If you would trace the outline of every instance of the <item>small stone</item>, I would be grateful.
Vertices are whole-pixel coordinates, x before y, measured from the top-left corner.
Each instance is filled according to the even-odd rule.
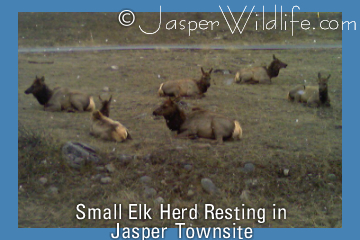
[[[258,180],[256,179],[247,179],[245,180],[245,184],[248,188],[252,188],[254,187],[258,184]]]
[[[248,201],[249,201],[249,191],[247,190],[243,190],[240,196],[240,200],[245,202]]]
[[[333,190],[335,190],[336,187],[335,186],[333,183],[328,183],[328,187]]]
[[[157,191],[153,188],[151,188],[145,187],[144,192],[145,197],[150,198],[154,198],[157,193]]]
[[[47,178],[43,177],[42,176],[39,180],[39,182],[43,185],[47,183],[48,182]]]
[[[111,163],[108,163],[110,164],[105,165],[106,170],[110,173],[112,173],[116,171],[116,170],[115,166]]]
[[[189,190],[188,191],[187,196],[190,197],[194,196],[195,192],[191,189]]]
[[[248,172],[252,172],[256,169],[255,168],[254,164],[250,163],[246,163],[243,168],[242,171],[248,173]]]
[[[97,174],[93,176],[92,175],[91,180],[98,180],[103,176],[101,174]]]
[[[54,194],[58,194],[58,188],[54,186],[51,186],[48,190],[49,193]]]
[[[196,143],[191,146],[198,148],[199,149],[211,149],[211,145],[208,143]]]
[[[143,176],[140,178],[140,182],[141,182],[145,185],[150,184],[152,180],[151,177],[147,176]]]
[[[111,182],[113,180],[109,177],[101,177],[100,182],[103,184],[107,184]]]
[[[283,172],[284,176],[288,176],[289,174],[289,169],[283,169]]]
[[[234,80],[233,78],[229,78],[225,80],[224,79],[224,84],[228,86],[232,84]]]
[[[119,67],[115,65],[111,66],[112,71],[113,70],[115,70],[119,69]]]
[[[109,87],[105,86],[106,87],[103,87],[102,91],[105,92],[109,92],[110,88],[109,90]]]
[[[161,204],[165,202],[163,198],[162,197],[158,197],[154,200],[155,204]]]
[[[202,179],[201,180],[201,184],[203,188],[207,193],[212,194],[216,192],[217,190],[217,189],[214,183],[208,178],[204,178]]]
[[[328,174],[328,176],[327,176],[329,180],[334,181],[338,180],[337,179],[337,176],[334,174]]]
[[[25,190],[21,184],[19,187],[19,194],[21,192],[25,192]]]
[[[100,171],[104,171],[105,169],[105,168],[101,166],[97,166],[96,168],[95,166],[95,170]]]
[[[189,171],[193,170],[192,169],[192,165],[188,164],[186,164],[185,166],[184,164],[184,169],[188,170]]]
[[[135,159],[135,156],[127,154],[121,154],[116,157],[116,158],[119,163],[124,166],[128,165],[131,161]]]

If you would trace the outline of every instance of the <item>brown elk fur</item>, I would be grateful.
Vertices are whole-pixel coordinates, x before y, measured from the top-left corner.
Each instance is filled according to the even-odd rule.
[[[277,77],[281,68],[286,68],[287,64],[282,62],[273,55],[273,60],[269,66],[270,67],[255,67],[242,69],[236,73],[235,78],[235,82],[238,83],[246,83],[250,84],[263,83],[271,83],[271,78]]]
[[[211,68],[209,72],[205,72],[202,67],[201,69],[202,73],[202,77],[198,80],[192,79],[187,79],[168,81],[161,84],[159,89],[158,92],[159,96],[164,96],[185,97],[195,97],[200,98],[204,96],[204,93],[206,93],[208,88],[210,87],[211,73],[213,69]]]
[[[131,139],[131,137],[128,131],[120,122],[116,121],[113,120],[105,116],[98,110],[97,110],[92,113],[92,124],[90,130],[90,134],[101,139],[111,141],[118,141],[116,142],[124,141],[127,139]]]
[[[309,106],[312,107],[326,106],[330,106],[330,99],[328,95],[328,86],[327,84],[329,79],[331,75],[330,75],[326,78],[322,78],[320,73],[318,73],[318,82],[319,86],[308,86],[300,85],[296,87],[289,91],[287,98],[292,101],[304,103]]]
[[[25,92],[26,95],[32,93],[41,105],[44,105],[44,110],[49,111],[81,111],[93,111],[95,108],[95,104],[92,96],[81,92],[72,91],[67,88],[57,87],[52,90],[45,84],[45,77],[38,78],[37,75],[33,83]]]
[[[204,110],[200,108],[194,108],[189,114],[185,114],[182,110],[180,110],[177,104],[169,98],[158,108],[152,114],[156,116],[163,116],[169,129],[178,133],[177,137],[182,138],[199,138],[216,139],[217,142],[221,144],[225,140],[230,139],[239,140],[242,136],[242,129],[238,121],[230,119],[219,114]]]
[[[110,107],[112,96],[109,96],[111,97],[107,100],[103,100],[100,96],[99,94],[99,99],[101,102],[102,106],[100,110],[100,111],[104,116],[109,117],[110,115]]]

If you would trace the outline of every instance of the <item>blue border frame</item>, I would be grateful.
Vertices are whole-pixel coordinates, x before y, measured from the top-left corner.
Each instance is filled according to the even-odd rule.
[[[18,21],[18,12],[119,12],[124,9],[130,9],[136,12],[158,12],[161,4],[163,12],[220,12],[219,5],[225,10],[228,4],[232,11],[242,11],[245,5],[252,6],[269,6],[269,12],[273,11],[274,5],[283,6],[284,11],[291,11],[292,6],[299,5],[302,12],[343,12],[343,20],[360,22],[357,5],[349,1],[335,2],[324,1],[320,2],[306,0],[289,2],[283,0],[274,2],[264,1],[216,1],[212,0],[202,1],[191,1],[185,0],[172,3],[163,0],[147,1],[134,1],[127,3],[120,1],[73,1],[65,0],[61,2],[52,2],[41,0],[26,1],[22,0],[8,4],[11,6],[4,7],[1,15],[2,35],[1,40],[5,53],[1,60],[1,65],[5,71],[1,72],[6,75],[2,80],[3,89],[9,89],[0,96],[2,101],[11,102],[14,108],[3,105],[7,118],[3,117],[1,121],[6,127],[4,134],[0,140],[2,153],[2,168],[3,172],[0,176],[2,191],[1,205],[2,209],[1,226],[3,237],[37,239],[75,239],[79,238],[98,239],[110,238],[110,234],[115,229],[18,229],[17,194],[17,141],[17,100],[14,96],[18,95],[17,90],[18,56],[17,33]],[[359,95],[356,90],[360,83],[355,72],[359,50],[357,46],[359,35],[358,31],[343,31],[343,114],[344,118],[343,141],[343,228],[339,229],[254,229],[254,239],[315,239],[319,238],[330,239],[344,238],[357,235],[356,230],[357,225],[356,216],[359,216],[358,201],[356,191],[358,171],[360,166],[355,149],[357,144],[355,136],[359,136],[359,128],[356,128],[358,111],[355,98]],[[177,239],[178,229],[171,229],[166,232],[166,239]]]

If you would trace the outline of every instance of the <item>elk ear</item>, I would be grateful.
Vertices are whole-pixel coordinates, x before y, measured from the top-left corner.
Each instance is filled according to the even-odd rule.
[[[327,80],[331,77],[331,74],[329,74],[329,77],[328,75]]]
[[[275,54],[273,54],[273,60],[276,60],[277,58],[276,59]]]
[[[40,80],[41,80],[42,83],[46,82],[45,81],[45,77],[43,75]]]
[[[111,95],[108,101],[109,102],[111,102],[112,98],[112,95]]]
[[[99,94],[99,99],[102,103],[103,101],[100,95]]]
[[[321,78],[321,74],[322,73],[318,72],[318,77],[319,81]]]
[[[213,69],[212,67],[209,72],[210,75]]]
[[[204,76],[205,73],[202,67],[201,68],[202,73]]]

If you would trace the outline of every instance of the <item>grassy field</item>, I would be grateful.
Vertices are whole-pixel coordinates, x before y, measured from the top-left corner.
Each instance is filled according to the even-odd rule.
[[[252,13],[244,13],[238,26],[243,31],[241,35],[237,30],[233,34],[221,12],[217,13],[166,13],[162,12],[161,28],[154,34],[145,34],[139,30],[139,26],[148,33],[158,30],[160,20],[159,13],[136,13],[136,21],[131,27],[122,27],[118,21],[118,13],[19,13],[19,30],[18,41],[19,47],[70,46],[124,45],[129,44],[228,44],[249,45],[266,43],[271,44],[313,44],[315,40],[318,44],[325,43],[340,43],[342,39],[341,27],[336,30],[320,30],[320,24],[321,20],[336,20],[341,23],[342,13],[320,13],[319,19],[317,13],[295,13],[294,20],[299,21],[292,30],[290,19],[292,19],[291,13],[276,14],[276,29],[263,30],[263,21],[265,24],[275,19],[275,13],[265,13],[264,18],[262,12]],[[211,30],[211,23],[205,31],[200,29],[199,24],[201,20],[217,22]],[[225,13],[226,18],[232,30],[236,27],[230,13]],[[176,19],[176,29],[166,30],[166,23]],[[309,29],[304,31],[299,24],[304,20],[308,20],[311,24]],[[197,29],[189,32],[189,21],[197,22]],[[242,13],[232,9],[234,18],[238,21]],[[195,23],[190,23],[190,28],[195,29]],[[174,21],[168,24],[168,28],[173,27]],[[328,27],[325,21],[321,27]],[[267,28],[271,28],[273,23],[269,23]],[[240,12],[244,9],[236,9]],[[201,26],[205,30],[206,25]],[[309,27],[305,24],[303,28]],[[282,26],[280,21],[282,18]]]
[[[151,186],[157,191],[155,198],[160,196],[173,207],[188,208],[198,204],[201,213],[205,203],[211,203],[220,208],[236,207],[265,208],[269,214],[274,204],[287,210],[287,220],[273,220],[268,215],[265,223],[261,224],[255,219],[237,221],[231,220],[206,220],[202,217],[197,220],[180,220],[195,227],[232,227],[233,221],[238,226],[282,228],[287,227],[342,227],[342,50],[280,50],[276,51],[222,50],[166,50],[136,50],[120,51],[19,54],[18,68],[19,172],[19,227],[115,227],[118,220],[77,220],[75,207],[79,202],[91,207],[109,208],[115,203],[124,205],[124,215],[120,223],[121,227],[175,227],[176,220],[159,220],[158,207],[153,200],[145,197],[140,177],[146,175],[152,178]],[[202,141],[176,139],[167,127],[163,119],[153,119],[152,112],[164,99],[156,96],[160,84],[167,80],[189,77],[198,78],[201,74],[200,67],[235,71],[243,67],[269,64],[273,54],[288,65],[270,85],[239,85],[231,82],[235,74],[212,73],[212,85],[202,100],[183,99],[185,111],[197,106],[220,113],[238,120],[243,128],[243,140],[235,142],[227,142],[223,145],[208,144]],[[23,93],[31,84],[36,75],[43,76],[50,87],[65,86],[92,94],[99,107],[98,95],[105,97],[111,95],[113,99],[110,116],[124,124],[130,130],[133,140],[122,143],[104,142],[89,135],[90,113],[58,113],[44,112],[34,97]],[[71,31],[86,21],[86,26],[95,26],[92,31],[95,46],[101,44],[94,33],[104,36],[115,33],[101,26],[101,18],[88,18],[93,15],[106,16],[113,14],[71,14],[19,13],[19,47],[40,46],[76,46],[72,34],[67,41],[63,34],[65,28]],[[308,86],[316,84],[318,72],[331,75],[329,82],[330,108],[310,108],[287,101],[286,94],[291,87],[305,82]],[[79,170],[70,169],[62,160],[61,147],[68,141],[80,141],[96,147],[102,159],[98,165],[89,165]],[[153,220],[149,221],[125,219],[128,203],[145,203],[154,210]],[[165,35],[158,35],[148,42],[144,34],[135,36],[128,31],[115,43],[185,43],[180,40],[181,31],[171,42]],[[200,180],[204,177],[209,177],[220,190],[218,195],[210,195],[202,190]],[[211,37],[198,34],[200,38],[186,38],[187,43],[220,43]],[[115,159],[118,154],[129,154],[138,156],[125,166]],[[116,169],[113,173],[100,172],[95,168],[112,162]],[[283,38],[273,41],[265,35],[255,39],[255,43],[283,43]],[[111,176],[111,184],[102,184],[94,178],[98,173]],[[219,41],[231,44],[253,43],[248,37],[238,41],[227,39]],[[241,171],[246,163],[253,163],[256,170],[246,173]],[[192,19],[196,14],[180,14],[167,17]],[[330,37],[326,33],[318,36],[318,42],[331,42]],[[312,38],[305,36],[296,40],[296,43],[309,43]],[[36,21],[44,29],[39,32],[31,27]],[[88,46],[92,44],[84,34],[81,41]],[[48,179],[47,183],[42,184],[38,181],[42,176]],[[199,18],[211,19],[211,15],[200,14]],[[54,64],[34,64],[30,61],[49,62]],[[282,175],[282,169],[289,169],[289,176]],[[51,186],[59,189],[58,193],[50,193]],[[193,165],[191,170],[184,169],[185,164]],[[338,34],[334,41],[341,42],[341,34]],[[109,92],[102,92],[104,87],[109,87]],[[58,21],[59,16],[69,21]],[[55,27],[61,22],[62,28]],[[110,66],[119,66],[115,70]],[[188,195],[190,189],[194,195]]]

